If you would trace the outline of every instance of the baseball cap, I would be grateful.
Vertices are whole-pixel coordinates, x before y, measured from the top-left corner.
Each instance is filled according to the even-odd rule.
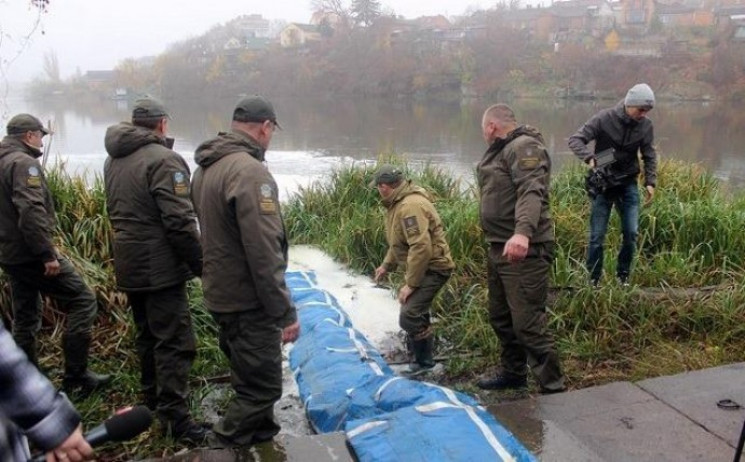
[[[373,180],[369,185],[373,187],[381,184],[393,184],[397,183],[403,179],[404,175],[400,168],[394,166],[390,164],[381,165],[375,174]]]
[[[273,122],[277,127],[281,129],[276,116],[273,106],[269,101],[262,97],[257,95],[242,98],[237,104],[233,113],[233,120],[240,122],[251,122],[262,123],[268,120]]]
[[[23,113],[14,116],[9,121],[6,128],[8,135],[22,134],[31,131],[41,131],[45,136],[50,132],[45,128],[40,120],[31,114]]]
[[[166,117],[170,118],[170,117],[164,105],[157,99],[150,97],[144,97],[136,100],[133,107],[132,114],[132,119],[153,119]]]

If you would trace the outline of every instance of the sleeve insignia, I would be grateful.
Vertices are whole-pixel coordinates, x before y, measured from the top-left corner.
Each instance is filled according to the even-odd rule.
[[[39,168],[35,166],[31,166],[28,170],[27,185],[29,187],[41,187],[41,174]]]
[[[188,197],[189,193],[189,189],[188,178],[184,172],[178,171],[173,173],[173,184],[174,192],[177,196],[182,197]]]
[[[403,220],[406,236],[415,236],[420,233],[420,229],[417,220],[416,216],[411,216],[409,217],[405,217]]]
[[[268,183],[264,183],[259,186],[259,210],[261,214],[272,215],[277,214],[279,209],[274,187]]]
[[[534,169],[538,167],[540,163],[540,159],[538,157],[530,155],[532,156],[527,156],[522,158],[518,160],[518,165],[521,170],[530,170]]]

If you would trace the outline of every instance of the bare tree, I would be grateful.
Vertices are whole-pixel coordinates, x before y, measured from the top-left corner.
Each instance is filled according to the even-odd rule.
[[[43,63],[43,67],[44,73],[48,80],[53,83],[59,83],[61,80],[61,76],[59,63],[57,55],[54,51],[44,53]]]

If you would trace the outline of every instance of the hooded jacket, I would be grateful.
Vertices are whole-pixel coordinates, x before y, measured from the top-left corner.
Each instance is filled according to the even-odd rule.
[[[194,175],[192,195],[200,224],[204,258],[203,282],[205,305],[211,312],[230,313],[260,309],[276,321],[278,327],[286,327],[296,321],[296,312],[285,281],[288,245],[281,213],[276,182],[263,163],[265,149],[247,134],[237,130],[222,134],[201,144],[195,152],[195,161],[199,166]]]
[[[430,195],[422,188],[408,180],[402,182],[388,197],[383,199],[383,204],[387,209],[385,221],[386,237],[389,247],[383,263],[387,271],[392,271],[399,265],[406,266],[405,281],[408,286],[414,288],[419,286],[427,270],[442,271],[450,271],[455,267],[446,238],[442,221],[433,204]]]
[[[150,129],[123,122],[108,128],[105,138],[105,146],[109,155],[104,166],[104,177],[108,212],[114,232],[114,265],[117,283],[120,290],[132,292],[160,290],[183,282],[195,276],[200,276],[202,270],[201,249],[194,210],[189,197],[189,185],[190,171],[182,156],[164,146],[164,140]]]
[[[491,243],[504,244],[515,234],[520,234],[529,238],[530,243],[554,242],[554,232],[549,210],[549,188],[551,168],[551,159],[544,145],[542,136],[535,128],[523,125],[518,127],[503,139],[496,139],[489,147],[477,167],[477,174],[480,191],[480,213],[481,225],[487,241]]]
[[[37,159],[42,155],[41,151],[28,145],[13,137],[7,136],[0,143],[0,263],[10,265],[34,262],[47,262],[55,260],[57,256],[53,243],[53,239],[56,223],[53,201],[41,166]]]
[[[610,148],[615,150],[614,154],[615,162],[604,167],[604,175],[610,182],[610,186],[624,185],[635,181],[640,172],[639,157],[640,151],[644,166],[644,185],[656,186],[656,170],[657,160],[656,151],[653,146],[654,136],[652,121],[645,117],[638,121],[631,118],[626,113],[624,102],[620,101],[615,107],[602,110],[589,119],[576,133],[569,138],[568,145],[577,157],[587,163],[598,153]],[[596,141],[593,153],[587,145],[592,140]]]

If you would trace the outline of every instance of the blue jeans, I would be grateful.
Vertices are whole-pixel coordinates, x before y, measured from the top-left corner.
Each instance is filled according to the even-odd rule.
[[[633,182],[627,185],[622,185],[611,189],[602,194],[597,195],[592,202],[590,221],[590,239],[587,263],[587,267],[591,280],[595,282],[600,280],[603,268],[603,248],[611,211],[614,204],[621,219],[623,239],[622,245],[619,252],[616,272],[618,277],[622,279],[628,279],[635,250],[638,233],[640,198],[637,183]]]

